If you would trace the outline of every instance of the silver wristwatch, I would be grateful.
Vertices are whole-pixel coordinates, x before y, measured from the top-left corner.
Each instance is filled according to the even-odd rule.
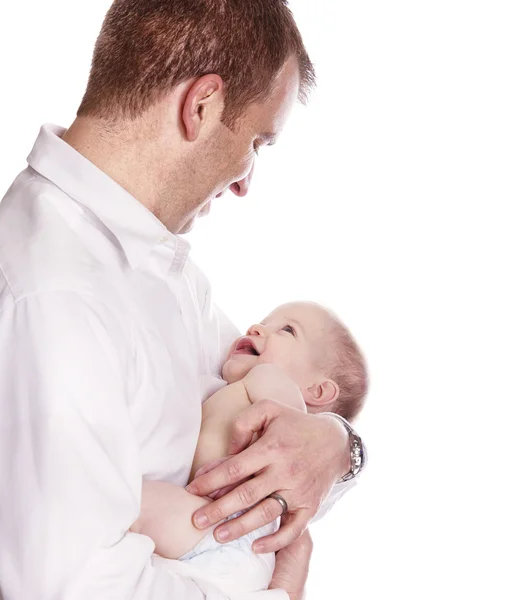
[[[338,414],[330,412],[320,413],[320,415],[327,415],[335,418],[341,422],[346,429],[348,433],[350,445],[351,467],[348,473],[347,473],[335,483],[342,483],[350,480],[356,477],[366,465],[367,457],[366,450],[362,441],[348,421]]]

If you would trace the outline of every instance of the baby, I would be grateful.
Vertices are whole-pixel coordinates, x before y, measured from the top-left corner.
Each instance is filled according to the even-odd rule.
[[[298,302],[284,305],[274,310],[262,323],[252,326],[245,336],[234,341],[222,370],[222,377],[229,384],[203,402],[201,430],[193,462],[190,481],[205,463],[228,456],[231,429],[234,419],[254,402],[268,398],[309,413],[334,412],[352,421],[362,408],[367,390],[367,376],[363,358],[351,334],[336,316],[318,304]],[[255,539],[274,533],[278,528],[278,520],[243,537],[223,545],[216,542],[212,534],[213,528],[198,531],[191,522],[192,513],[212,500],[195,496],[170,483],[143,481],[141,515],[130,530],[150,536],[155,544],[155,552],[170,570],[193,578],[205,586],[213,585],[228,595],[268,589],[274,568],[274,554],[254,554],[252,544]],[[170,510],[167,517],[152,500],[156,494],[165,494],[168,505],[181,507],[178,517]]]

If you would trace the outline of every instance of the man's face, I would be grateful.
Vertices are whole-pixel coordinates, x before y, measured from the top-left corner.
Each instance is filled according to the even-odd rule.
[[[237,122],[233,131],[220,122],[218,126],[208,142],[208,150],[202,154],[197,194],[199,202],[197,207],[188,223],[179,233],[184,233],[190,230],[196,217],[208,214],[212,201],[221,197],[228,189],[241,198],[246,195],[251,184],[256,156],[260,148],[274,144],[285,124],[298,95],[299,85],[298,63],[294,57],[287,61],[278,76],[270,96],[266,101],[249,106],[243,115]]]
[[[245,336],[237,339],[230,348],[227,359],[222,370],[223,378],[229,383],[241,380],[254,367],[259,364],[274,364],[285,371],[298,385],[301,390],[313,385],[320,376],[323,353],[330,341],[331,318],[324,308],[310,303],[290,303],[277,308],[259,324],[251,326]]]

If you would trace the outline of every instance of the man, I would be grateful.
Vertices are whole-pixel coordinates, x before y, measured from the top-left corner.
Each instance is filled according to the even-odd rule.
[[[90,79],[76,119],[69,129],[44,125],[27,162],[0,205],[0,594],[4,600],[76,598],[197,599],[206,597],[193,580],[177,577],[151,565],[152,541],[128,530],[138,516],[142,476],[186,485],[200,425],[200,400],[220,385],[219,364],[237,331],[213,305],[207,281],[188,257],[189,246],[181,236],[227,189],[243,197],[251,184],[255,154],[260,147],[274,143],[297,97],[303,99],[313,83],[313,69],[284,0],[116,0],[109,10],[96,45]],[[200,529],[250,507],[255,507],[215,530],[218,541],[227,542],[283,515],[280,531],[254,548],[259,552],[279,551],[271,590],[248,598],[301,598],[312,548],[305,529],[333,488],[327,506],[352,484],[334,482],[357,471],[352,435],[333,417],[308,415],[280,407],[272,399],[255,404],[243,415],[234,431],[233,457],[195,481],[189,491],[203,495],[236,483],[236,488],[193,517]],[[245,450],[253,432],[263,430],[262,438]]]

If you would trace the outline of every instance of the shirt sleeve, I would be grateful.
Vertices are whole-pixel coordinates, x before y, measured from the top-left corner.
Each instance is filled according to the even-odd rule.
[[[0,594],[4,600],[19,600],[23,598],[93,600],[180,600],[225,599],[218,591],[204,593],[195,581],[172,574],[152,564],[153,542],[147,537],[127,531],[139,513],[141,486],[138,445],[127,405],[130,400],[128,331],[112,313],[95,298],[70,292],[45,292],[28,296],[10,304],[0,312]],[[287,594],[263,591],[269,600],[285,600]],[[248,600],[258,600],[257,594],[248,594]]]
[[[350,490],[357,484],[357,477],[352,480],[334,485],[328,496],[322,504],[318,512],[312,520],[312,524],[324,517],[341,497]]]

